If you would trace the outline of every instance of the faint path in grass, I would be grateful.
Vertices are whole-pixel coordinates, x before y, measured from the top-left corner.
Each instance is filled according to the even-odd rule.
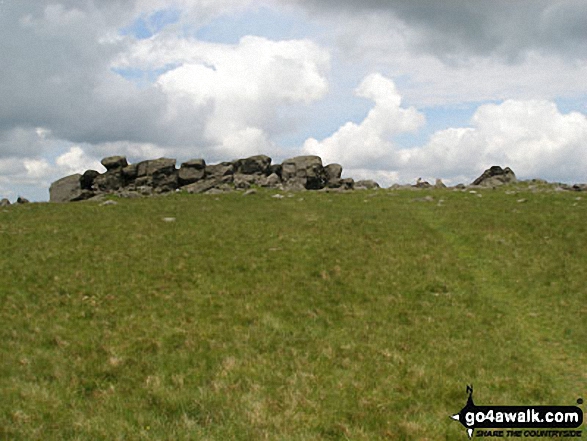
[[[494,349],[496,354],[512,347],[512,364],[519,364],[520,381],[535,381],[533,398],[534,404],[551,404],[547,399],[557,399],[559,404],[574,404],[573,400],[585,394],[587,390],[587,374],[584,368],[587,364],[587,291],[582,284],[573,283],[578,274],[585,274],[586,256],[581,244],[587,243],[586,228],[576,228],[577,223],[583,222],[585,210],[575,210],[567,197],[564,203],[552,196],[531,193],[524,195],[527,202],[523,205],[499,193],[485,192],[482,199],[466,195],[449,199],[450,206],[423,206],[413,211],[416,221],[425,225],[437,234],[449,250],[463,262],[473,280],[471,285],[476,305],[485,304],[478,313],[501,314],[505,316],[500,322],[510,329],[505,335],[506,339],[497,341]],[[499,329],[488,326],[487,333],[498,333]],[[472,322],[480,317],[473,311]],[[567,231],[574,231],[571,238]]]

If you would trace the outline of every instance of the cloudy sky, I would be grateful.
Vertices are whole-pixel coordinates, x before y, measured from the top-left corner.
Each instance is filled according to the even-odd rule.
[[[440,177],[448,183],[469,182],[491,165],[510,166],[521,179],[539,177],[554,181],[587,183],[587,1],[579,0],[171,0],[0,0],[0,197],[26,196],[33,200],[47,200],[49,183],[61,177],[89,169],[104,170],[98,161],[105,156],[123,154],[132,162],[165,156],[184,160],[203,157],[209,163],[264,153],[276,162],[301,154],[318,154],[327,162],[341,163],[346,176],[375,179],[384,185]]]

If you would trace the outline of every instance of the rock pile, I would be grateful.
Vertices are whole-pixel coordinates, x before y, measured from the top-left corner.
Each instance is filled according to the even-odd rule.
[[[125,197],[137,197],[179,191],[216,194],[236,190],[248,190],[252,187],[265,187],[288,191],[318,190],[331,191],[343,191],[380,188],[379,184],[371,180],[355,181],[351,178],[342,178],[342,166],[338,164],[323,165],[321,158],[317,156],[299,156],[287,159],[280,164],[273,164],[271,158],[265,155],[257,155],[242,159],[210,165],[203,159],[194,159],[184,162],[176,169],[176,159],[162,158],[130,164],[124,156],[113,156],[105,158],[101,161],[106,170],[102,173],[92,170],[62,178],[54,182],[50,188],[50,202],[64,202],[85,200],[107,194],[113,194]],[[518,181],[513,171],[508,167],[492,166],[468,186],[459,183],[451,189],[464,191],[468,189],[483,187],[488,188],[517,183]],[[394,184],[390,189],[444,189],[448,187],[438,178],[434,185],[419,178],[415,185],[404,185]],[[551,184],[557,190],[587,191],[587,184],[579,184],[572,186],[564,184]],[[5,206],[11,202],[3,200],[0,205]],[[18,200],[21,204],[27,200]]]
[[[476,185],[486,187],[493,187],[517,182],[517,179],[513,171],[507,166],[504,170],[499,166],[493,166],[488,169],[479,177],[474,181],[472,185]]]
[[[6,198],[2,198],[0,201],[0,207],[7,207],[11,205],[11,204],[10,200]],[[19,196],[15,202],[15,204],[26,204],[30,202],[29,200],[23,197]]]
[[[204,159],[195,159],[184,162],[177,170],[175,159],[163,158],[144,161],[134,164],[129,164],[124,156],[115,156],[104,158],[101,162],[106,170],[103,174],[93,170],[65,177],[54,182],[50,188],[50,202],[64,202],[85,200],[104,194],[117,194],[128,197],[165,193],[178,190],[194,193],[229,191],[237,189],[247,190],[252,186],[275,188],[286,190],[304,190],[335,189],[341,191],[362,188],[376,188],[380,186],[373,181],[358,181],[356,184],[352,178],[341,179],[342,166],[338,164],[323,165],[319,156],[300,156],[285,160],[280,164],[273,164],[270,156],[258,155],[242,159],[211,165],[206,164]]]

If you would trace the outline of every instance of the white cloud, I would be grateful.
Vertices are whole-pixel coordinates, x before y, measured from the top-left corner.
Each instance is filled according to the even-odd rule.
[[[91,169],[104,171],[104,168],[98,160],[86,154],[82,148],[78,146],[73,146],[65,153],[61,155],[55,160],[55,164],[59,167],[60,171],[64,173],[64,175],[69,175],[77,173],[82,173],[87,170]]]
[[[155,82],[170,100],[190,98],[197,107],[209,106],[210,110],[204,134],[206,139],[213,145],[213,153],[220,155],[254,154],[273,147],[266,134],[277,121],[279,108],[296,104],[308,104],[323,97],[328,90],[326,75],[329,68],[329,53],[308,40],[273,41],[260,37],[246,36],[235,45],[209,43],[193,40],[184,40],[175,45],[176,40],[156,39],[138,42],[129,59],[119,61],[133,64],[137,63],[149,68],[173,63],[179,66],[161,75]]]
[[[318,15],[314,18],[320,25],[332,29],[321,37],[321,43],[332,48],[341,67],[335,64],[332,68],[378,71],[389,77],[401,79],[403,96],[407,103],[420,107],[510,99],[550,99],[587,93],[587,59],[583,57],[570,57],[567,52],[542,51],[532,45],[525,48],[512,60],[492,52],[460,51],[445,53],[441,51],[422,51],[415,47],[422,38],[422,29],[399,19],[395,15],[365,10],[361,13],[348,14],[341,11],[334,20],[329,16]]]
[[[28,158],[23,160],[24,167],[26,171],[25,175],[21,177],[21,180],[29,180],[35,182],[39,180],[44,181],[51,175],[53,170],[47,160],[43,159]]]
[[[554,103],[547,100],[507,100],[499,104],[487,104],[479,107],[472,118],[470,127],[451,128],[435,132],[426,144],[418,148],[401,149],[391,141],[391,136],[417,129],[424,121],[424,117],[413,108],[401,108],[401,98],[392,81],[378,74],[372,74],[366,78],[356,91],[357,95],[375,100],[375,104],[363,121],[359,124],[348,122],[339,128],[334,134],[322,141],[308,139],[304,144],[304,153],[320,155],[325,162],[341,162],[345,167],[345,175],[360,178],[377,177],[383,185],[388,185],[395,182],[410,183],[421,177],[432,180],[436,177],[444,178],[447,183],[470,182],[491,165],[509,166],[522,178],[539,177],[554,181],[587,181],[587,116],[578,112],[562,114]]]
[[[305,141],[303,148],[305,153],[321,156],[325,162],[340,162],[346,166],[353,168],[360,168],[368,164],[378,163],[393,164],[396,158],[396,151],[391,138],[395,135],[402,133],[415,131],[424,124],[426,118],[413,107],[407,108],[401,107],[401,97],[392,80],[376,73],[366,77],[355,92],[357,96],[373,100],[375,104],[366,117],[360,124],[348,122],[341,127],[331,136],[321,141],[311,138]]]
[[[578,112],[562,114],[552,102],[545,100],[530,100],[526,101],[508,100],[500,104],[488,104],[479,107],[471,120],[472,128],[453,128],[436,132],[424,147],[402,151],[404,168],[401,173],[403,178],[412,178],[425,173],[431,173],[437,176],[466,176],[473,178],[491,165],[510,166],[520,177],[529,178],[538,177],[555,181],[560,180],[583,182],[587,180],[587,116]]]

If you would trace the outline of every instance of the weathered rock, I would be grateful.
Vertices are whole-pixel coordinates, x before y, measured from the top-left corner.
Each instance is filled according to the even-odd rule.
[[[173,191],[179,187],[178,176],[179,175],[175,172],[169,174],[157,173],[152,176],[152,185],[156,193],[168,192]]]
[[[442,189],[446,188],[446,186],[441,179],[437,178],[434,187],[437,189]]]
[[[404,184],[404,185],[397,183],[393,183],[389,188],[389,189],[394,190],[410,189],[413,188],[412,186],[408,184]]]
[[[152,176],[160,174],[169,175],[175,173],[176,171],[175,167],[176,161],[175,159],[165,158],[159,158],[159,159],[143,161],[137,164],[137,177]]]
[[[80,184],[82,189],[85,190],[91,190],[94,183],[95,178],[99,176],[101,174],[97,171],[93,170],[86,170],[80,178]]]
[[[17,204],[26,204],[31,202],[26,198],[19,196],[18,197],[16,201]]]
[[[294,177],[289,179],[283,183],[283,189],[286,191],[302,191],[306,190],[306,186],[307,180],[306,178],[296,177]]]
[[[421,180],[423,179],[419,177],[414,187],[419,188],[430,188],[431,186],[431,184],[429,182]]]
[[[281,180],[282,166],[281,164],[273,164],[271,165],[270,165],[267,172],[269,175],[274,174],[276,174]]]
[[[124,181],[122,169],[113,169],[115,170],[108,171],[103,174],[96,176],[93,181],[92,189],[97,192],[112,192],[118,190],[124,186]]]
[[[193,194],[206,192],[211,189],[222,185],[231,180],[232,175],[228,175],[223,177],[210,177],[182,187],[179,189]]]
[[[122,190],[118,192],[117,191],[117,195],[122,198],[132,199],[139,198],[142,196],[139,192],[132,190],[133,191],[127,190]]]
[[[328,165],[324,167],[324,171],[327,183],[328,182],[330,182],[341,179],[342,171],[342,166],[339,164],[334,163],[332,164],[328,164]]]
[[[107,171],[122,169],[128,165],[126,157],[122,156],[110,156],[102,159],[101,164],[105,167]]]
[[[232,162],[223,162],[218,164],[206,166],[206,171],[205,176],[210,177],[221,178],[219,177],[229,176],[233,175],[234,171],[234,166]]]
[[[211,195],[217,195],[225,193],[226,192],[222,189],[214,187],[204,192],[204,194]]]
[[[153,194],[153,188],[150,186],[136,186],[135,189],[135,191],[143,196],[149,196]]]
[[[341,179],[341,184],[340,188],[342,188],[346,190],[350,190],[354,189],[355,185],[355,182],[353,178],[344,178],[346,179]]]
[[[180,187],[181,186],[190,184],[204,178],[205,174],[206,164],[204,159],[192,159],[194,160],[187,161],[181,164],[178,174],[178,179]]]
[[[493,166],[485,171],[482,175],[473,182],[473,185],[477,185],[486,187],[490,187],[513,183],[517,182],[516,176],[512,170],[508,166],[504,170],[499,166]]]
[[[240,189],[248,189],[253,185],[257,184],[258,180],[257,181],[257,176],[248,174],[237,173],[233,175],[233,181],[235,188]]]
[[[8,199],[4,198],[0,200],[0,207],[6,207],[11,205],[10,201]]]
[[[244,159],[240,159],[234,162],[234,169],[235,173],[246,174],[267,174],[269,167],[271,163],[271,158],[265,155],[256,155]]]
[[[122,169],[123,178],[127,184],[132,182],[137,178],[138,172],[138,164],[132,164],[127,166]]]
[[[112,200],[107,200],[99,204],[101,206],[111,206],[118,205],[118,203],[116,201]]]
[[[60,179],[52,183],[50,187],[50,202],[64,202],[77,201],[87,199],[93,196],[92,191],[84,190],[81,185],[81,174],[75,174]]]
[[[271,158],[265,155],[257,155],[243,159],[211,165],[207,165],[203,159],[195,159],[182,163],[178,171],[175,166],[177,160],[166,158],[143,161],[136,164],[128,164],[124,156],[113,156],[101,160],[107,171],[101,174],[93,170],[86,171],[83,176],[77,175],[67,177],[53,183],[50,190],[52,201],[71,201],[91,198],[95,199],[111,193],[123,197],[133,197],[162,193],[168,193],[179,188],[184,191],[192,193],[228,192],[237,189],[247,190],[252,186],[266,187],[289,191],[315,190],[334,191],[381,188],[374,180],[364,180],[355,182],[352,178],[342,179],[342,166],[338,164],[329,164],[324,167],[319,156],[300,156],[288,159],[281,164],[271,164]],[[427,188],[431,185],[418,179],[416,186],[407,185],[405,188],[416,190],[423,187]],[[510,169],[504,169],[504,176],[514,175]],[[444,188],[442,181],[437,180],[435,187]],[[576,190],[585,188],[576,186]]]
[[[418,198],[412,199],[413,203],[414,201],[419,202],[417,201],[424,202],[433,202],[434,200],[435,199],[431,196],[429,195],[422,198]]]
[[[177,171],[175,168],[176,160],[168,158],[158,158],[160,159],[143,161],[137,164],[137,177],[135,180],[135,187],[142,187],[147,186],[153,188],[154,192],[159,193],[172,191],[178,188],[179,184]]]
[[[317,156],[310,155],[308,156],[299,156],[285,160],[282,164],[282,180],[286,186],[298,186],[301,182],[305,181],[303,184],[306,189],[320,189],[324,187],[326,180],[324,169],[321,158]],[[297,179],[295,185],[288,182],[293,179]]]
[[[372,180],[361,180],[354,183],[354,189],[375,189],[380,188],[379,184],[376,182]]]
[[[276,173],[272,173],[263,180],[260,183],[261,186],[266,187],[274,187],[278,186],[281,182],[280,178]]]
[[[343,179],[333,179],[328,181],[325,188],[333,189],[350,190],[354,189],[355,184],[354,179],[350,178],[347,178]]]

